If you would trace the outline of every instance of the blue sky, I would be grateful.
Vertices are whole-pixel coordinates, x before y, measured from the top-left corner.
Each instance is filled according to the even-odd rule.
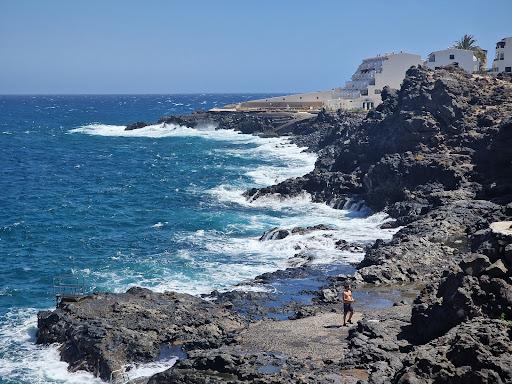
[[[426,56],[430,51],[447,47],[465,33],[474,34],[481,46],[488,50],[492,62],[496,40],[512,35],[512,0],[422,0],[355,1],[331,0],[304,1],[300,0],[217,1],[99,0],[76,1],[64,0],[0,0],[0,94],[27,93],[31,94],[122,93],[285,92],[326,89],[343,84],[351,75],[362,58],[384,52],[405,50]]]

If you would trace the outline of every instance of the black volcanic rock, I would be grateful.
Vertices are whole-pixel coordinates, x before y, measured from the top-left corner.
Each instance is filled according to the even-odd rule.
[[[69,364],[69,369],[73,371],[80,369],[86,370],[108,381],[112,373],[128,362],[146,362],[155,360],[158,356],[162,345],[180,345],[185,350],[217,347],[225,343],[232,333],[243,326],[244,322],[241,317],[225,308],[187,294],[169,293],[155,293],[147,289],[131,288],[126,293],[120,294],[105,293],[88,296],[75,303],[65,303],[53,311],[43,311],[38,314],[38,324],[37,343],[42,344],[61,343],[61,358]]]
[[[483,228],[487,228],[490,223],[502,217],[502,207],[487,201],[480,200],[460,200],[439,207],[419,216],[413,221],[399,231],[390,242],[377,241],[374,245],[367,250],[364,260],[359,264],[356,278],[369,283],[409,283],[419,281],[430,281],[434,278],[439,278],[446,269],[460,261],[463,253],[469,251],[470,245],[469,235],[474,232]]]
[[[276,240],[280,240],[285,238],[292,234],[298,234],[302,235],[316,231],[324,231],[333,230],[333,228],[329,226],[322,224],[317,225],[305,227],[295,227],[290,230],[276,227],[264,232],[259,240],[261,241]]]
[[[280,240],[285,238],[291,234],[291,231],[288,230],[275,227],[263,233],[259,240],[262,241],[276,240]]]
[[[290,372],[299,372],[305,368],[303,363],[270,353],[246,353],[233,350],[218,349],[207,351],[197,351],[191,354],[187,360],[178,362],[173,368],[155,375],[149,380],[147,384],[165,384],[169,383],[184,384],[194,383],[201,384],[218,384],[229,383],[233,384],[252,383],[268,384],[273,383],[295,383],[296,381],[290,376]]]
[[[167,124],[183,126],[188,127],[193,127],[197,124],[193,121],[191,121],[188,119],[182,118],[178,116],[166,116],[161,118],[160,118],[157,123],[161,124],[163,123]]]
[[[404,359],[402,368],[387,382],[398,383],[444,383],[465,384],[470,383],[493,384],[503,384],[512,382],[512,328],[510,322],[497,319],[476,318],[469,322],[465,322],[454,328],[442,336],[425,345],[419,347]]]
[[[127,125],[125,129],[126,131],[138,129],[143,128],[149,125],[148,123],[139,121],[140,122],[137,122]]]
[[[491,230],[484,235],[475,236],[472,248],[482,253],[466,254],[461,262],[451,270],[446,272],[443,278],[427,286],[421,293],[415,301],[411,319],[418,341],[429,341],[444,334],[451,328],[463,322],[482,316],[512,320],[512,265],[507,259],[507,249],[512,243],[512,233],[507,235]]]

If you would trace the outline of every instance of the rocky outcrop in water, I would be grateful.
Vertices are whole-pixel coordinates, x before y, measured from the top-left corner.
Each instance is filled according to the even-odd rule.
[[[86,370],[106,380],[111,380],[111,375],[130,362],[145,362],[157,360],[163,346],[173,345],[181,347],[184,351],[200,348],[213,348],[228,343],[233,332],[244,326],[245,322],[241,317],[222,306],[213,304],[191,295],[174,293],[157,293],[141,288],[133,288],[122,294],[103,293],[84,297],[79,302],[63,303],[55,311],[46,311],[38,313],[38,324],[37,343],[42,344],[61,343],[60,351],[62,360],[69,362],[69,370]]]
[[[303,235],[309,233],[317,231],[326,231],[333,230],[333,228],[323,224],[307,227],[295,227],[290,230],[276,227],[264,232],[260,238],[259,241],[280,240],[285,238],[290,235],[297,234]]]

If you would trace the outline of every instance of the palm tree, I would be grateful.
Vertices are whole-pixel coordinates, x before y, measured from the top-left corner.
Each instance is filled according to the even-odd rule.
[[[470,50],[474,50],[477,46],[476,45],[476,40],[473,35],[471,35],[465,34],[461,39],[455,42],[453,48]]]
[[[477,45],[476,44],[477,42],[473,35],[465,34],[460,40],[455,41],[453,48],[471,50],[473,51],[475,56],[480,60],[480,71],[484,71],[487,65],[487,58],[486,51]]]

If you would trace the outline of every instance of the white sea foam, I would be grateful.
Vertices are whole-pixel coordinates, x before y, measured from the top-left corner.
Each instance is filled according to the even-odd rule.
[[[129,380],[133,380],[139,378],[145,377],[149,377],[157,373],[165,371],[173,366],[177,359],[175,358],[165,362],[159,362],[142,364],[132,369],[127,373]]]
[[[72,133],[78,133],[101,136],[124,137],[142,137],[155,138],[178,137],[202,137],[207,139],[234,142],[240,144],[251,144],[255,146],[248,148],[224,150],[228,154],[247,158],[260,159],[282,164],[281,166],[275,165],[262,165],[246,172],[253,180],[256,185],[270,185],[282,181],[287,178],[301,176],[311,171],[315,167],[316,155],[290,142],[288,138],[262,138],[257,136],[241,133],[234,130],[217,130],[214,125],[205,125],[195,128],[191,128],[173,124],[156,124],[133,130],[125,131],[126,126],[99,124],[90,124],[68,131]]]
[[[56,346],[41,346],[35,344],[35,338],[37,322],[36,309],[30,308],[11,310],[2,317],[0,332],[0,378],[8,378],[13,382],[22,382],[34,384],[54,382],[58,383],[81,384],[103,383],[100,379],[94,378],[92,374],[84,371],[78,371],[73,373],[67,372],[68,364],[60,360],[59,352]]]
[[[249,142],[255,136],[245,135],[233,130],[216,130],[214,125],[206,125],[196,128],[192,128],[180,125],[163,123],[163,124],[148,125],[142,128],[131,130],[125,130],[126,126],[101,124],[90,124],[70,130],[69,133],[79,133],[100,136],[123,137],[142,137],[155,138],[178,137],[203,137],[216,140],[231,141]]]
[[[368,216],[362,213],[334,209],[324,204],[312,203],[308,194],[291,199],[282,199],[267,197],[262,201],[257,200],[251,204],[238,196],[234,203],[242,203],[244,207],[254,210],[254,214],[247,212],[246,221],[231,224],[224,231],[212,230],[200,230],[193,232],[178,232],[173,234],[173,243],[196,250],[192,254],[188,251],[169,253],[168,257],[173,260],[181,259],[187,263],[187,269],[192,270],[190,274],[171,268],[160,268],[160,274],[151,278],[140,276],[136,283],[160,291],[171,290],[198,294],[207,293],[214,289],[231,289],[235,284],[252,279],[256,275],[281,269],[303,262],[305,256],[313,258],[313,264],[339,263],[343,264],[359,262],[363,256],[363,252],[350,252],[336,249],[336,242],[341,239],[360,244],[369,244],[378,238],[386,240],[391,238],[397,229],[380,229],[380,225],[387,220],[386,215],[381,213]],[[249,230],[260,234],[274,226],[289,229],[299,226],[311,226],[320,224],[328,224],[333,230],[322,230],[301,234],[292,234],[281,240],[260,241],[259,236],[249,237],[236,237],[236,233],[243,233]],[[120,271],[101,278],[110,282],[121,291],[129,287],[126,277],[134,272]],[[160,267],[165,257],[161,254],[157,259]],[[267,209],[266,213],[261,212],[262,206]],[[211,255],[206,258],[199,255]]]
[[[258,229],[262,232],[269,229],[273,226],[290,230],[295,227],[304,227],[322,224],[328,225],[333,230],[323,230],[300,234],[296,233],[279,240],[260,241],[259,237],[249,238],[231,238],[221,241],[213,233],[211,241],[203,245],[208,251],[231,256],[232,261],[240,258],[243,264],[235,267],[229,264],[211,266],[214,274],[230,276],[235,271],[240,271],[240,278],[248,278],[257,274],[289,266],[299,260],[296,256],[301,255],[313,258],[313,264],[320,264],[337,262],[345,264],[359,262],[364,256],[364,252],[349,252],[336,249],[336,241],[341,240],[361,244],[369,244],[379,238],[389,240],[398,229],[381,229],[380,226],[388,219],[387,215],[380,213],[371,215],[364,209],[358,212],[334,209],[324,204],[311,202],[311,197],[306,193],[292,198],[284,198],[273,195],[264,196],[251,202],[242,196],[242,190],[222,185],[209,191],[216,198],[223,202],[240,205],[247,209],[259,212],[263,209],[269,211],[267,215],[259,213],[248,222],[245,229]],[[187,239],[192,242],[200,239]]]
[[[368,244],[378,238],[390,239],[397,229],[381,230],[380,225],[388,219],[383,213],[369,215],[368,211],[336,210],[324,204],[314,203],[307,193],[291,198],[284,198],[274,195],[265,196],[250,202],[242,195],[249,185],[244,184],[232,185],[221,184],[205,192],[192,184],[188,193],[206,193],[222,204],[239,206],[242,220],[227,225],[223,232],[206,228],[188,232],[174,232],[172,240],[177,246],[175,251],[135,260],[126,266],[99,271],[87,271],[91,278],[104,282],[103,287],[118,293],[134,285],[149,287],[157,291],[171,290],[196,294],[208,293],[213,289],[229,289],[260,274],[289,266],[302,260],[297,254],[313,257],[314,263],[353,263],[361,260],[363,254],[337,250],[335,241],[342,239],[347,241]],[[69,131],[75,133],[103,136],[163,138],[168,137],[202,137],[206,139],[229,141],[241,144],[250,144],[245,148],[230,148],[222,151],[231,155],[266,162],[254,169],[238,169],[241,173],[251,177],[253,187],[270,185],[291,177],[301,176],[313,169],[316,156],[292,144],[285,138],[262,138],[229,130],[215,130],[214,126],[191,128],[168,124],[151,125],[137,130],[125,131],[125,126],[92,124]],[[28,382],[58,381],[72,383],[90,383],[98,380],[85,373],[68,374],[66,364],[59,361],[57,350],[53,347],[40,347],[33,344],[33,335],[35,324],[35,310],[24,318],[18,313],[12,313],[12,321],[6,322],[1,330],[2,342],[0,350],[5,357],[0,360],[0,375]],[[325,223],[333,229],[300,234],[292,234],[281,240],[259,241],[259,234],[252,237],[239,237],[241,233],[251,232],[260,234],[274,226],[289,229],[299,226],[306,227]],[[152,374],[170,367],[175,361],[171,360],[137,366],[128,373],[131,379]],[[245,285],[237,288],[249,290],[268,290],[268,287]],[[123,263],[123,256],[116,254],[110,259],[117,265]],[[26,338],[18,342],[16,336],[9,332],[27,333]],[[167,223],[162,221],[152,225],[156,229],[162,228]],[[173,268],[174,262],[185,268]],[[149,269],[155,273],[140,273]]]
[[[185,242],[183,249],[192,244],[199,254],[220,255],[219,260],[199,257],[195,252],[175,252],[169,255],[161,255],[155,259],[161,261],[168,257],[172,260],[182,260],[192,272],[188,274],[173,268],[160,268],[160,273],[149,277],[127,270],[95,272],[102,281],[109,281],[111,290],[121,291],[134,284],[151,287],[156,290],[174,290],[197,294],[206,293],[214,289],[225,289],[259,274],[286,267],[298,260],[295,256],[300,253],[313,258],[315,263],[348,262],[353,263],[361,260],[363,254],[337,250],[335,246],[338,239],[366,244],[378,238],[389,239],[396,230],[383,230],[378,227],[387,219],[383,214],[368,216],[368,211],[362,210],[357,213],[346,210],[333,209],[325,204],[313,203],[309,194],[304,194],[291,198],[268,195],[249,202],[242,194],[249,185],[219,185],[206,192],[222,204],[237,205],[244,210],[249,209],[247,222],[228,224],[225,231],[200,230],[193,233],[175,233],[173,239],[175,243]],[[263,186],[273,184],[291,177],[302,176],[313,169],[317,156],[291,143],[285,138],[264,138],[239,133],[233,130],[216,130],[214,125],[192,128],[170,124],[159,124],[125,132],[125,127],[99,124],[92,124],[75,129],[70,132],[104,136],[143,137],[159,138],[168,137],[202,137],[207,139],[229,141],[241,144],[251,144],[246,147],[222,150],[230,155],[268,162],[249,170],[239,169],[253,180],[253,186]],[[286,239],[270,241],[259,241],[259,236],[248,238],[235,235],[248,231],[260,233],[274,226],[289,229],[299,226],[311,226],[325,223],[334,230],[289,235]],[[205,193],[192,184],[187,190],[191,193]],[[153,226],[159,228],[160,222]]]

